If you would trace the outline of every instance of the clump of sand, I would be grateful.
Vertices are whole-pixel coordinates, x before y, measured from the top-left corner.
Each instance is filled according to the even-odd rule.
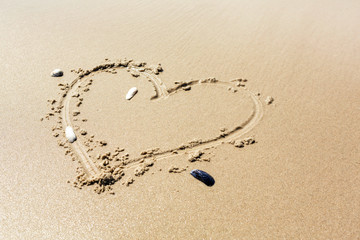
[[[253,137],[248,137],[246,138],[245,138],[241,140],[236,140],[230,141],[230,145],[231,144],[238,148],[242,148],[246,145],[251,145],[255,143],[256,143],[255,138]]]
[[[186,171],[186,168],[181,168],[172,166],[172,167],[169,168],[168,172],[171,173],[180,173]]]

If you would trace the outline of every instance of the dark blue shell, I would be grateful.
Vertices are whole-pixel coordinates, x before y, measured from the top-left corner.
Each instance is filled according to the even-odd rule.
[[[208,186],[213,186],[215,183],[215,181],[213,177],[207,173],[201,170],[195,169],[190,172],[191,175],[202,182]]]

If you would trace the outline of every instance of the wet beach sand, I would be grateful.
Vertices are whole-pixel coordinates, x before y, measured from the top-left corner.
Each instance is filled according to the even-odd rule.
[[[0,126],[0,239],[347,239],[360,238],[360,178],[359,141],[360,135],[360,80],[360,4],[356,1],[209,1],[96,1],[71,1],[49,2],[41,0],[0,2],[0,79],[1,83]],[[215,184],[210,188],[190,175],[192,169],[202,169],[214,176]],[[74,145],[66,143],[64,127],[71,123],[78,138]],[[130,87],[137,87],[138,92],[129,102],[124,98]],[[64,70],[64,76],[55,78],[49,74],[56,68]],[[88,186],[87,178],[104,174]],[[114,63],[107,69],[84,73]]]

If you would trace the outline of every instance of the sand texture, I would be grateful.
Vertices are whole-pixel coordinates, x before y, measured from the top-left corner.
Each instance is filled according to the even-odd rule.
[[[1,83],[0,126],[0,239],[360,239],[360,234],[360,124],[360,3],[356,1],[162,1],[69,1],[19,0],[0,4],[0,79]],[[198,175],[189,173],[197,168],[211,175]],[[137,88],[136,95],[126,98],[129,88]]]

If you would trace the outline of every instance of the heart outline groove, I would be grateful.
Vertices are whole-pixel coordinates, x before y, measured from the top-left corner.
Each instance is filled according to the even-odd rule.
[[[78,175],[78,186],[97,184],[100,192],[104,191],[105,186],[111,185],[120,180],[124,174],[123,170],[136,167],[141,163],[143,167],[138,171],[142,171],[154,163],[154,157],[157,161],[172,156],[174,152],[181,154],[187,153],[185,150],[196,151],[210,148],[218,145],[225,141],[233,141],[238,139],[253,129],[260,121],[263,115],[263,108],[262,104],[255,94],[249,90],[242,88],[250,97],[254,106],[253,111],[249,118],[234,128],[210,139],[187,143],[172,149],[162,150],[156,149],[155,151],[145,152],[141,157],[124,159],[116,166],[103,170],[97,166],[88,153],[85,146],[78,140],[72,143],[58,141],[59,145],[67,149],[65,154],[70,154],[74,160],[77,159],[80,163],[84,171]],[[69,84],[59,84],[63,92],[62,93],[59,101],[53,100],[49,101],[52,106],[53,111],[44,117],[48,119],[57,115],[58,117],[57,125],[53,127],[53,131],[62,131],[68,127],[73,127],[71,116],[70,104],[73,97],[79,96],[78,89],[81,87],[82,81],[85,77],[101,72],[109,72],[114,73],[118,69],[126,69],[134,77],[144,76],[154,86],[155,94],[150,100],[158,100],[165,99],[174,94],[180,91],[185,91],[194,85],[203,84],[217,84],[233,88],[240,85],[237,80],[226,82],[211,78],[186,82],[179,82],[174,88],[167,88],[166,86],[158,76],[163,70],[161,65],[148,67],[145,63],[136,63],[132,60],[124,59],[99,65],[90,70],[85,70],[73,71],[80,75]],[[132,184],[133,180],[128,179],[126,185]],[[55,133],[54,136],[57,137],[61,134]]]

